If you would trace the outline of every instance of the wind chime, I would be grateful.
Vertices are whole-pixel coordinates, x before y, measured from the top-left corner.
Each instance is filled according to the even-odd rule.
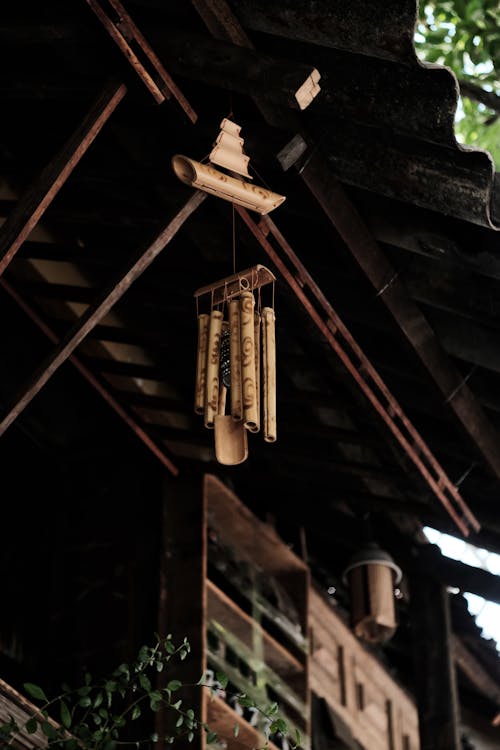
[[[214,429],[216,458],[222,465],[237,465],[248,458],[248,432],[257,433],[261,431],[266,442],[275,442],[277,438],[276,403],[276,367],[274,290],[275,276],[265,266],[258,265],[198,289],[195,293],[198,322],[198,339],[194,412],[203,416],[205,428]],[[226,118],[222,121],[220,132],[209,156],[209,161],[225,168],[229,173],[222,172],[211,166],[180,155],[173,156],[172,165],[177,176],[185,183],[265,215],[281,204],[285,197],[248,182],[242,178],[252,179],[248,172],[249,157],[243,153],[243,140],[239,135],[241,127]],[[261,306],[261,288],[272,283],[272,306]],[[209,312],[200,312],[201,302],[208,300]]]
[[[262,431],[265,442],[273,442],[277,440],[276,394],[275,314],[273,305],[261,307],[260,287],[275,282],[275,276],[265,266],[257,266],[197,290],[195,296],[199,310],[200,297],[210,298],[210,313],[198,313],[198,341],[195,398],[195,412],[204,416],[205,428],[214,429],[216,458],[221,464],[234,465],[244,462],[248,456],[248,432],[255,433]]]

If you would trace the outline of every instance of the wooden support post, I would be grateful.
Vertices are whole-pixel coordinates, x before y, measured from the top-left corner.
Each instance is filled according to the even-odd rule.
[[[185,661],[173,660],[168,667],[168,676],[158,678],[162,688],[167,680],[178,679],[189,687],[183,689],[179,696],[187,707],[192,708],[197,719],[206,721],[206,703],[203,699],[202,688],[197,685],[206,668],[206,591],[205,587],[207,555],[206,502],[202,478],[183,477],[174,481],[166,479],[163,513],[162,555],[160,569],[160,588],[158,622],[158,628],[161,638],[171,633],[174,643],[179,646],[185,636],[191,645],[191,653]],[[168,733],[170,716],[164,711],[160,711],[157,716],[155,729],[160,739]],[[182,749],[202,747],[202,739],[199,735],[195,742],[189,746],[186,738],[176,740]],[[164,744],[160,741],[157,748],[163,748]]]
[[[450,627],[449,596],[446,588],[427,577],[416,574],[410,578],[410,612],[413,644],[416,694],[418,706],[421,750],[460,750],[459,729],[459,711],[455,673],[452,652],[452,641]]]
[[[132,284],[149,266],[166,245],[172,240],[184,223],[207,196],[198,190],[188,200],[181,209],[177,211],[153,242],[130,267],[119,273],[107,288],[99,295],[97,299],[71,328],[55,349],[40,366],[25,386],[20,395],[15,401],[0,424],[0,436],[4,433],[61,365],[122,296]]]
[[[125,84],[113,82],[108,85],[93,105],[83,121],[61,150],[45,168],[37,179],[19,201],[0,230],[0,277],[24,242],[71,173],[127,92]]]

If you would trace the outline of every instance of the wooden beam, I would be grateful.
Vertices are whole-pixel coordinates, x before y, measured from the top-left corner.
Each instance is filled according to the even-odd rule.
[[[108,0],[118,20],[114,19],[105,8],[102,0],[87,0],[87,2],[140,78],[150,92],[157,103],[161,103],[172,96],[176,99],[191,122],[196,123],[197,115],[182,92],[165,69],[161,62],[122,4],[119,0]],[[130,43],[134,41],[134,48]]]
[[[478,660],[469,650],[460,637],[455,634],[452,637],[452,649],[455,663],[472,684],[486,697],[491,701],[500,706],[500,684],[494,679],[490,675]]]
[[[422,575],[413,575],[410,580],[410,612],[414,661],[416,695],[418,707],[420,739],[420,750],[462,750],[459,735],[459,711],[456,682],[452,653],[452,646],[450,626],[449,597],[445,587]]]
[[[305,109],[321,89],[316,84],[320,74],[313,65],[277,58],[224,41],[215,41],[204,35],[197,35],[177,33],[173,34],[160,30],[150,33],[150,37],[170,69],[178,75],[241,93],[267,98],[280,105],[297,109]],[[301,104],[298,92],[304,88],[308,88],[310,83],[310,100]]]
[[[71,328],[53,352],[45,360],[25,385],[20,394],[8,409],[0,425],[0,435],[2,435],[63,363],[120,298],[138,277],[142,274],[177,233],[184,223],[205,199],[206,194],[198,190],[188,200],[180,210],[176,212],[156,238],[131,266],[119,273],[111,283]]]
[[[406,338],[440,390],[452,410],[496,476],[500,478],[500,441],[497,431],[487,418],[475,397],[442,348],[427,320],[410,297],[398,275],[365,225],[361,217],[349,200],[340,184],[317,153],[312,155],[301,172],[302,178],[313,194],[376,290],[377,294],[392,314]]]
[[[162,448],[158,447],[154,441],[96,376],[73,354],[69,356],[69,360],[102,397],[148,448],[174,476],[178,476],[179,470]],[[43,321],[33,308],[22,298],[14,288],[3,279],[0,279],[0,285],[52,342],[58,344],[59,338],[45,321]]]
[[[110,117],[127,92],[126,86],[121,83],[111,82],[104,90],[93,105],[83,121],[61,150],[45,168],[40,175],[18,202],[14,209],[0,229],[0,277],[24,241],[36,225],[50,203]]]
[[[244,208],[236,206],[237,211],[255,238],[287,282],[306,311],[370,403],[385,423],[400,446],[413,463],[428,486],[466,537],[469,532],[469,526],[477,531],[480,527],[479,522],[463,499],[460,493],[413,424],[401,408],[398,402],[362,350],[331,304],[272,220],[267,216],[262,217],[258,225]],[[270,243],[270,237],[278,247],[279,251]]]
[[[424,545],[416,545],[399,550],[398,556],[404,555],[404,559],[400,560],[403,567],[416,571],[418,570],[446,586],[458,587],[463,592],[469,592],[479,595],[492,602],[500,603],[500,588],[498,580],[498,576],[480,568],[476,568],[456,560],[447,557],[442,554],[436,545]]]

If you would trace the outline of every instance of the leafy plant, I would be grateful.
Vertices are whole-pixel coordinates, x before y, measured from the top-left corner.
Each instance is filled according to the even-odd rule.
[[[22,726],[11,716],[9,721],[0,726],[0,744],[9,747],[21,732],[30,735],[41,733],[46,739],[46,747],[56,750],[117,750],[119,746],[141,747],[157,742],[172,744],[180,737],[186,737],[190,743],[198,732],[205,732],[207,743],[215,742],[218,738],[216,733],[196,716],[193,709],[185,706],[181,697],[182,688],[187,686],[177,679],[171,679],[162,689],[156,686],[158,674],[167,668],[172,659],[184,660],[190,652],[190,643],[185,639],[179,646],[175,646],[170,635],[163,639],[158,636],[154,646],[143,646],[132,664],[120,664],[109,677],[95,681],[89,673],[85,674],[84,685],[74,689],[64,684],[59,695],[49,700],[42,688],[32,683],[24,683],[24,689],[30,697],[42,705]],[[156,713],[163,707],[173,713],[171,734],[160,737],[155,733],[133,739],[122,739],[126,728],[129,732],[140,717]],[[243,693],[236,693],[240,706],[256,708],[268,722],[267,738],[278,731],[284,735],[289,731],[286,722],[278,716],[278,705],[273,703],[265,709],[260,708]],[[225,690],[229,681],[223,673],[217,673],[215,685],[206,685],[203,676],[197,685],[212,692]],[[301,742],[298,732],[291,745],[293,750]]]
[[[455,127],[458,140],[489,151],[499,169],[500,165],[500,7],[497,0],[421,0],[419,17],[415,37],[416,52],[424,60],[449,66],[455,73],[459,81],[462,99],[457,112]]]

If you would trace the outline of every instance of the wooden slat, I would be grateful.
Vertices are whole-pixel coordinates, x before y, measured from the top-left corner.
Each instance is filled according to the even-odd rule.
[[[207,590],[207,603],[208,620],[212,619],[221,624],[241,640],[243,644],[249,648],[254,648],[255,638],[263,643],[264,655],[264,661],[282,677],[303,673],[304,665],[280,643],[263,629],[260,623],[246,613],[211,581],[207,580],[206,584]]]
[[[40,175],[18,202],[14,209],[0,229],[0,276],[2,274],[56,195],[69,176],[127,92],[126,86],[121,83],[112,82],[107,86],[91,108],[83,121],[61,150],[45,168]]]
[[[34,373],[8,410],[0,425],[0,435],[3,434],[57,370],[89,333],[109,311],[133,283],[147,268],[177,233],[184,223],[205,199],[206,194],[197,190],[170,220],[153,242],[131,267],[127,268],[118,275],[72,327],[56,348]]]

